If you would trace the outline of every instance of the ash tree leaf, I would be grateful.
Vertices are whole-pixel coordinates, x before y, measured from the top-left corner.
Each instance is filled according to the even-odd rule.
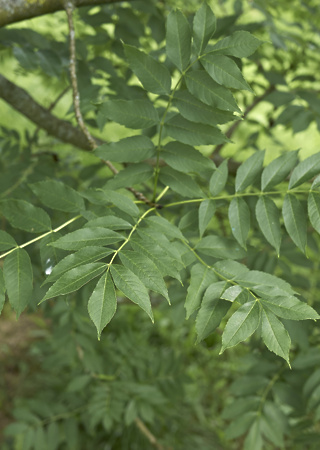
[[[15,247],[18,245],[11,235],[6,232],[2,230],[0,230],[0,251],[2,251],[10,249]]]
[[[265,191],[284,181],[296,164],[298,160],[298,151],[290,151],[292,152],[287,152],[274,160],[263,170],[261,178],[261,185],[262,191]]]
[[[221,275],[229,280],[232,280],[245,274],[249,272],[249,270],[245,265],[230,259],[226,259],[223,261],[219,261],[214,264],[214,269]]]
[[[84,228],[91,228],[98,227],[107,228],[111,230],[127,230],[132,228],[132,225],[128,222],[122,218],[111,215],[106,215],[108,216],[104,216],[98,217],[94,219],[89,220],[83,227]],[[136,206],[134,203],[132,205]]]
[[[236,192],[240,192],[245,190],[249,186],[253,183],[261,171],[262,169],[265,153],[265,151],[257,151],[244,162],[240,166],[237,171],[236,175],[235,184],[235,188]]]
[[[79,250],[85,247],[94,246],[103,246],[113,244],[121,241],[125,239],[122,235],[112,230],[106,228],[96,227],[94,228],[87,228],[79,229],[73,232],[69,233],[58,239],[58,240],[51,244],[52,246],[66,250]]]
[[[187,173],[194,172],[200,172],[204,171],[213,170],[215,166],[212,160],[202,155],[199,151],[195,149],[191,146],[178,142],[170,142],[165,145],[161,151],[161,157],[169,166],[178,171]]]
[[[167,18],[166,43],[166,54],[173,64],[182,72],[186,69],[189,63],[191,54],[191,30],[187,19],[180,10],[176,10],[170,12]]]
[[[312,307],[293,296],[270,296],[265,295],[260,301],[266,307],[276,315],[282,318],[292,320],[307,320],[309,319],[318,320],[320,317],[319,315]]]
[[[49,216],[42,208],[36,207],[29,203],[23,200],[10,199],[1,202],[1,212],[13,227],[19,229],[30,232],[35,233],[51,230],[51,221]]]
[[[220,351],[220,355],[226,349],[235,346],[248,338],[255,332],[259,325],[260,321],[260,309],[259,304],[256,300],[247,303],[239,307],[239,308],[230,318],[227,323],[224,331],[222,337],[222,346]]]
[[[223,111],[213,107],[203,102],[185,90],[176,92],[173,99],[173,103],[178,109],[180,113],[185,119],[195,122],[210,125],[214,125],[226,123],[235,119],[237,117],[231,112],[227,111]]]
[[[257,287],[261,288],[262,287],[266,288],[268,294],[272,291],[276,290],[280,291],[283,295],[291,295],[295,293],[290,284],[282,279],[268,273],[256,270],[248,270],[243,272],[235,278],[238,283],[242,286],[253,288]]]
[[[227,57],[228,56],[211,54],[210,53],[201,58],[201,63],[206,71],[215,82],[228,88],[243,90],[247,90],[253,92],[251,88],[245,80],[240,70],[237,65],[232,59]]]
[[[167,122],[164,127],[168,135],[173,138],[183,143],[193,145],[216,145],[230,141],[217,127],[205,124],[192,122],[188,120],[177,114]]]
[[[139,209],[137,205],[128,197],[127,196],[114,191],[103,188],[102,190],[105,195],[107,201],[113,204],[119,209],[132,216],[135,217],[139,215]],[[108,183],[106,186],[109,187]]]
[[[205,200],[200,204],[198,212],[199,230],[200,238],[202,237],[211,220],[213,217],[216,210],[216,206],[214,202],[211,200]]]
[[[185,241],[187,240],[183,235],[179,228],[164,218],[159,216],[152,216],[144,220],[145,223],[159,231],[163,232],[167,236]]]
[[[224,188],[226,184],[228,176],[228,160],[224,160],[216,170],[215,170],[210,179],[209,188],[210,192],[213,196],[217,196]]]
[[[137,48],[133,46],[124,44],[124,49],[125,55],[131,69],[141,82],[144,88],[148,91],[157,94],[169,94],[171,87],[171,76],[166,66],[160,63],[150,56],[141,51]]]
[[[203,2],[201,7],[199,8],[194,17],[193,24],[193,43],[198,56],[202,54],[210,39],[213,35],[216,29],[216,18],[212,10],[205,1]]]
[[[289,358],[289,354],[291,342],[290,336],[284,326],[278,318],[271,312],[263,309],[261,315],[261,335],[264,342],[268,349],[284,359],[290,365]]]
[[[97,148],[94,152],[99,158],[106,160],[110,160],[116,162],[124,163],[135,162],[139,162],[152,157],[154,153],[154,145],[150,139],[146,136],[140,135],[142,136],[133,136],[122,139],[120,141],[108,143],[103,144]]]
[[[208,336],[219,326],[221,321],[228,311],[231,305],[231,304],[221,299],[221,296],[226,286],[225,282],[221,281],[210,285],[206,290],[203,297],[201,305],[196,318],[196,325],[197,339],[196,343],[198,343],[204,339]]]
[[[289,235],[293,241],[304,254],[307,242],[307,225],[306,216],[303,208],[301,204],[298,199],[294,196],[290,194],[286,194],[283,205],[282,211],[285,227]]]
[[[185,75],[185,79],[187,87],[191,94],[203,102],[211,106],[227,111],[234,111],[241,112],[234,99],[230,91],[224,87],[221,86],[217,83],[203,70],[195,70],[190,72]]]
[[[4,279],[10,304],[15,311],[18,317],[27,306],[31,300],[33,287],[33,275],[31,261],[27,252],[23,249],[18,248],[7,256],[4,261],[3,270]]]
[[[90,297],[88,303],[88,309],[89,315],[92,321],[96,327],[98,335],[98,339],[100,340],[102,330],[104,329],[106,325],[110,322],[116,311],[117,307],[117,300],[114,285],[111,277],[109,272],[106,272],[100,279],[97,284]]]
[[[221,236],[211,235],[203,238],[201,240],[196,246],[197,250],[206,255],[211,256],[215,258],[228,259],[240,259],[245,257],[246,253],[244,249],[233,239],[226,238]]]
[[[246,31],[235,31],[232,35],[220,40],[212,47],[212,51],[210,53],[220,54],[234,56],[240,58],[247,57],[253,54],[261,44],[261,41],[253,36],[253,35]]]
[[[144,284],[131,270],[126,267],[117,264],[113,264],[110,269],[115,284],[118,289],[123,292],[124,295],[143,309],[148,315],[153,323],[153,314],[150,300],[148,292]]]
[[[232,233],[241,246],[246,250],[246,242],[250,229],[250,211],[248,206],[244,199],[239,197],[234,197],[229,206],[228,215],[231,229]]]
[[[0,316],[5,302],[5,294],[6,290],[5,283],[4,279],[3,272],[0,267]]]
[[[320,234],[320,194],[317,192],[310,191],[309,195],[308,196],[308,213],[311,224],[316,231]],[[1,233],[0,235],[0,241],[1,239]]]
[[[239,285],[235,285],[228,288],[223,294],[222,298],[230,302],[236,302],[242,305],[249,302],[254,300],[254,298],[252,294],[246,289],[244,289],[240,286]]]
[[[188,320],[192,313],[196,311],[200,307],[202,297],[205,291],[209,285],[217,281],[217,278],[214,272],[207,267],[201,264],[197,264],[191,267],[191,274],[190,283],[187,291],[187,295],[185,303],[186,317]]]
[[[105,271],[107,267],[105,263],[90,263],[88,264],[82,265],[74,268],[65,273],[50,287],[40,303],[48,299],[61,295],[65,295],[78,290],[92,279],[98,276]]]
[[[261,196],[258,201],[256,205],[256,217],[260,228],[267,241],[276,249],[278,256],[280,252],[281,236],[280,216],[279,211],[273,200],[265,196]]]
[[[175,170],[170,167],[165,167],[161,169],[159,179],[165,186],[169,186],[172,190],[185,197],[195,198],[203,196],[203,192],[195,181],[189,175],[179,172]]]
[[[100,110],[102,115],[107,117],[108,119],[132,129],[143,129],[159,124],[159,117],[156,110],[150,101],[139,99],[134,100],[109,100],[103,103]]]
[[[91,247],[86,247],[73,254],[69,255],[64,258],[57,264],[53,267],[52,271],[43,284],[55,282],[61,275],[72,269],[81,265],[85,265],[99,260],[104,258],[114,252],[114,250],[102,247],[93,246]]]
[[[128,187],[145,182],[153,175],[153,169],[150,165],[142,163],[132,164],[134,165],[129,166],[122,170],[107,182],[105,189],[109,190],[113,190]]]
[[[289,190],[296,187],[307,181],[316,175],[320,174],[320,153],[318,152],[299,163],[295,168],[292,173],[289,184]]]
[[[80,194],[77,191],[61,182],[54,180],[48,180],[44,181],[41,181],[33,184],[29,184],[29,187],[32,191],[39,199],[43,204],[52,209],[61,211],[70,212],[78,212],[85,209],[84,201]]]
[[[135,251],[126,250],[122,250],[119,254],[122,264],[130,270],[141,280],[143,280],[144,285],[149,289],[160,294],[166,299],[170,305],[170,301],[167,288],[161,273],[155,264],[148,257],[143,254],[139,253]]]

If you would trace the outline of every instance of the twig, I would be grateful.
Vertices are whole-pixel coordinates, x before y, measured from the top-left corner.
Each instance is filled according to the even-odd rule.
[[[253,108],[259,104],[265,97],[275,90],[275,86],[271,85],[263,94],[255,98],[255,99],[246,109],[242,117],[246,118]],[[240,124],[241,122],[242,121],[238,121],[234,123],[230,127],[225,134],[227,138],[231,138],[231,137]],[[211,156],[212,160],[219,153],[226,143],[222,143],[222,144],[217,145],[214,151]]]
[[[164,447],[158,442],[156,438],[141,420],[137,417],[135,420],[136,425],[142,433],[149,441],[153,446],[159,450],[164,450]]]
[[[73,101],[76,119],[79,126],[86,137],[92,150],[96,149],[98,145],[96,141],[91,134],[84,122],[80,107],[80,97],[77,80],[76,69],[76,55],[75,32],[72,14],[73,12],[73,4],[71,0],[65,0],[64,4],[68,19],[69,33],[69,39],[70,61],[69,67],[73,96]],[[154,204],[147,199],[145,195],[131,187],[126,188],[138,199],[149,205],[159,208],[162,206]],[[119,172],[110,161],[104,159],[103,161],[116,176]]]

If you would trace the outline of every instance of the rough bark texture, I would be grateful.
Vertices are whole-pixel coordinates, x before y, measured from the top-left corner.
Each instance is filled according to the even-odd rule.
[[[0,28],[9,24],[28,19],[46,14],[55,12],[64,9],[64,0],[0,0]],[[73,0],[72,2],[75,7],[88,6],[92,6],[101,4],[116,3],[124,0]]]
[[[64,142],[68,143],[85,150],[92,150],[87,139],[81,130],[77,129],[68,122],[57,118],[46,109],[40,105],[23,89],[14,84],[4,77],[5,76],[0,75],[0,97],[8,103],[12,107],[18,111],[39,127],[47,131],[48,134],[55,137]]]

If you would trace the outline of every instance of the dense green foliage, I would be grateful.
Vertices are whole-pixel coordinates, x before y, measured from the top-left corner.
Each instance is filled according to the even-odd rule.
[[[78,114],[69,89],[69,39],[65,12],[46,19],[50,22],[36,30],[18,25],[0,30],[4,67],[18,61],[17,71],[8,78],[20,85],[30,72],[52,98],[64,91],[60,116],[72,125],[62,143],[59,135],[3,120],[0,146],[0,251],[0,310],[11,307],[16,313],[40,311],[49,321],[46,338],[31,344],[34,359],[33,380],[27,393],[16,400],[12,423],[6,428],[4,449],[183,449],[242,448],[249,450],[280,448],[318,448],[320,441],[320,355],[319,314],[320,152],[308,148],[309,136],[319,145],[320,113],[319,84],[319,14],[315,1],[302,2],[222,2],[216,11],[207,4],[138,1],[82,8],[75,12],[77,81],[83,118],[97,144],[90,145],[84,133],[79,151],[68,136],[80,132],[74,119]],[[290,147],[293,135],[303,135],[304,148]],[[21,98],[20,113],[27,115],[28,104]],[[35,108],[33,122],[39,124]]]

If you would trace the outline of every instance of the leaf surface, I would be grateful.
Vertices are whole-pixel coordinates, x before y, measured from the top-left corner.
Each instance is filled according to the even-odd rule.
[[[26,231],[34,233],[42,232],[51,230],[51,221],[49,216],[43,209],[34,206],[26,201],[22,200],[9,199],[1,202],[0,204],[1,212],[6,218],[12,226],[12,227]]]
[[[125,239],[122,235],[112,230],[106,228],[96,227],[94,228],[83,228],[67,234],[56,241],[52,245],[55,247],[60,248],[66,250],[79,250],[85,247],[92,246],[103,246],[112,244],[116,243]]]
[[[299,300],[293,296],[266,296],[261,299],[261,303],[265,306],[276,315],[282,318],[292,320],[306,320],[311,319],[316,320],[320,318],[319,314],[309,305]]]
[[[278,318],[271,312],[267,310],[262,310],[261,317],[261,335],[264,342],[268,349],[284,359],[289,363],[289,354],[291,342],[290,336],[284,326]]]
[[[105,187],[108,190],[113,190],[126,187],[130,187],[134,185],[142,183],[150,179],[153,174],[153,170],[151,166],[143,163],[133,164],[133,165],[129,166],[122,170],[111,179],[107,183]]]
[[[197,264],[191,267],[191,274],[190,283],[187,291],[187,295],[185,303],[186,315],[187,320],[193,312],[197,310],[200,306],[202,297],[205,291],[209,285],[217,281],[217,277],[213,271],[201,264]]]
[[[274,160],[263,170],[261,178],[261,187],[264,192],[271,188],[283,181],[284,181],[291,171],[296,164],[298,159],[297,151],[293,151],[291,152],[287,152]]]
[[[2,230],[0,230],[0,250],[2,251],[10,249],[16,247],[17,245],[16,241],[13,238],[10,234]]]
[[[0,267],[0,316],[5,302],[5,294],[6,290],[4,278],[2,269]]]
[[[231,200],[229,207],[228,215],[232,233],[241,246],[246,250],[246,242],[250,228],[250,211],[248,206],[244,199],[240,197],[236,197]]]
[[[267,241],[276,249],[278,256],[280,252],[281,236],[280,216],[279,211],[277,207],[271,198],[265,196],[261,196],[258,201],[256,205],[256,217],[260,228]]]
[[[141,129],[148,128],[157,124],[159,121],[158,113],[150,101],[139,99],[134,100],[109,100],[103,104],[100,110],[102,115],[106,116],[108,119],[132,129]]]
[[[206,229],[210,222],[213,217],[216,210],[216,206],[214,202],[211,200],[205,200],[200,204],[198,212],[199,227],[199,231],[200,237],[201,238]]]
[[[190,60],[191,52],[191,30],[188,22],[186,18],[180,10],[176,10],[170,12],[167,18],[166,47],[166,52],[168,57],[175,66],[182,72],[188,65]]]
[[[320,154],[319,152],[302,161],[296,166],[291,175],[289,185],[289,190],[296,187],[307,181],[316,175],[320,174]]]
[[[193,198],[202,197],[203,193],[197,183],[188,175],[177,171],[169,167],[165,167],[161,169],[159,179],[165,186],[169,186],[173,190],[184,197],[188,197]]]
[[[299,201],[295,196],[290,194],[286,194],[284,201],[282,210],[285,227],[289,235],[293,241],[304,254],[307,242],[307,225],[306,216],[303,208]]]
[[[216,258],[229,259],[240,259],[245,257],[246,253],[242,247],[233,239],[226,238],[219,236],[209,235],[211,236],[206,236],[196,245],[196,249],[202,253]]]
[[[142,136],[133,136],[122,139],[120,141],[108,143],[103,144],[97,148],[94,152],[97,156],[105,160],[109,160],[122,163],[139,162],[152,157],[154,153],[154,145],[150,139],[146,136],[140,135]]]
[[[211,54],[210,53],[201,58],[201,63],[206,71],[215,82],[228,88],[243,90],[247,90],[253,92],[251,88],[245,80],[240,70],[237,65],[232,59],[227,57],[228,56]]]
[[[308,213],[311,224],[316,231],[320,234],[320,194],[317,192],[313,192],[311,190],[308,196]]]
[[[259,174],[262,168],[265,154],[265,151],[257,151],[251,156],[243,163],[239,167],[236,174],[235,187],[236,192],[240,192],[245,190],[249,186],[253,183]]]
[[[169,166],[178,171],[187,173],[194,172],[199,172],[209,170],[213,170],[215,166],[212,160],[202,155],[199,151],[195,149],[191,146],[178,142],[170,142],[166,144],[161,152],[161,157]]]
[[[253,54],[261,44],[261,41],[254,37],[253,35],[246,31],[235,31],[232,35],[222,39],[215,44],[212,49],[212,53],[219,54],[234,56],[240,58],[247,57]]]
[[[224,160],[220,165],[213,173],[210,179],[209,187],[211,195],[213,196],[217,196],[224,188],[226,184],[228,176],[228,160]]]
[[[61,182],[54,180],[48,180],[44,181],[41,181],[33,184],[29,184],[29,186],[32,191],[40,200],[43,204],[52,209],[61,211],[70,212],[78,212],[84,209],[85,207],[83,199],[77,191]]]

